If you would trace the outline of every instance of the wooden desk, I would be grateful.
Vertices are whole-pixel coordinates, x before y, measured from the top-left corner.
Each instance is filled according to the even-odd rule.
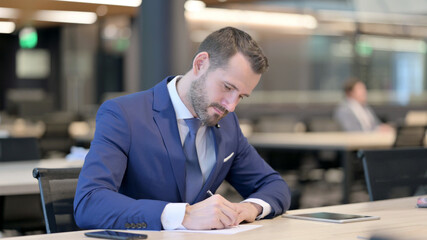
[[[252,240],[266,239],[267,240],[312,240],[351,239],[349,240],[366,239],[373,235],[390,236],[394,239],[417,240],[426,239],[427,233],[427,209],[415,208],[416,197],[398,199],[324,207],[308,209],[289,211],[288,214],[304,213],[319,211],[329,211],[334,212],[373,215],[381,217],[380,220],[340,224],[329,223],[283,218],[279,216],[271,220],[263,220],[252,223],[264,226],[253,230],[232,235],[221,235],[198,233],[189,233],[154,231],[140,231],[148,235],[148,239],[169,240],[197,240],[201,239],[208,240],[216,239],[227,240],[235,240],[239,239]],[[29,240],[44,240],[57,239],[68,240],[91,239],[84,236],[84,231],[73,232],[44,235],[37,235],[14,238],[6,238],[4,239]]]
[[[380,133],[359,133],[337,132],[308,132],[306,133],[255,133],[248,138],[250,143],[254,146],[259,147],[263,147],[297,149],[310,149],[333,150],[340,149],[348,151],[362,149],[369,149],[390,148],[394,142],[395,134],[394,132]]]
[[[84,161],[68,161],[65,159],[48,159],[44,160],[24,161],[4,162],[0,162],[0,196],[32,194],[39,193],[39,189],[37,179],[33,178],[32,174],[32,170],[37,167],[50,168],[82,167]]]
[[[353,180],[353,169],[352,160],[356,157],[355,152],[360,149],[373,149],[390,148],[393,144],[395,136],[395,132],[381,133],[359,133],[337,132],[309,132],[307,133],[255,133],[248,138],[249,142],[257,149],[277,149],[286,150],[309,151],[331,150],[337,152],[339,158],[344,172],[343,187],[342,185],[343,196],[342,203],[348,203],[349,201],[350,190]]]

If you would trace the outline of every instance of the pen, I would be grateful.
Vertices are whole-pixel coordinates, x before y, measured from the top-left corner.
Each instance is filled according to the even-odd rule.
[[[209,190],[208,189],[207,193],[209,196],[213,196],[214,194]]]

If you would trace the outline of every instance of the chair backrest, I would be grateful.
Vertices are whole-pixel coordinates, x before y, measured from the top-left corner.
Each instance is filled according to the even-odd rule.
[[[404,148],[400,149],[376,150],[361,150],[358,154],[363,162],[364,172],[368,190],[371,201],[410,196],[425,194],[427,194],[427,148]]]
[[[39,149],[38,140],[35,138],[27,137],[29,138],[0,138],[0,162],[9,161],[33,160],[37,160],[40,159],[40,153]]]
[[[337,121],[333,118],[329,116],[315,116],[313,117],[312,117],[307,121],[308,131],[313,132],[335,132],[342,131],[342,129]]]
[[[409,147],[424,146],[424,142],[426,133],[426,126],[412,126],[402,125],[397,127],[396,132],[396,137],[393,146],[395,148],[405,147]]]
[[[304,123],[293,117],[283,116],[263,116],[258,119],[256,124],[255,125],[254,130],[257,132],[304,132],[306,131],[306,127]]]
[[[73,211],[73,202],[79,174],[81,169],[79,168],[59,168],[55,169],[39,168],[35,168],[33,171],[33,177],[38,179],[41,199],[47,234],[48,233],[62,232],[79,230],[74,220]]]

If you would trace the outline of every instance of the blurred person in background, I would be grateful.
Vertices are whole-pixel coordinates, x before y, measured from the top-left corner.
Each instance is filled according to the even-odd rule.
[[[334,119],[339,123],[341,127],[344,131],[353,132],[365,132],[384,131],[382,132],[392,131],[393,129],[390,125],[381,123],[380,121],[372,109],[372,108],[367,105],[367,91],[366,86],[363,82],[356,78],[350,78],[344,85],[345,100],[335,109],[334,115]]]

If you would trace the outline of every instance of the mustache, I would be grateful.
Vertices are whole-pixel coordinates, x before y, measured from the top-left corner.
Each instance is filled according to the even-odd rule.
[[[228,114],[228,110],[224,107],[218,103],[214,103],[216,102],[212,103],[208,106],[213,107],[214,107],[218,109],[223,112],[224,112],[224,115]]]

